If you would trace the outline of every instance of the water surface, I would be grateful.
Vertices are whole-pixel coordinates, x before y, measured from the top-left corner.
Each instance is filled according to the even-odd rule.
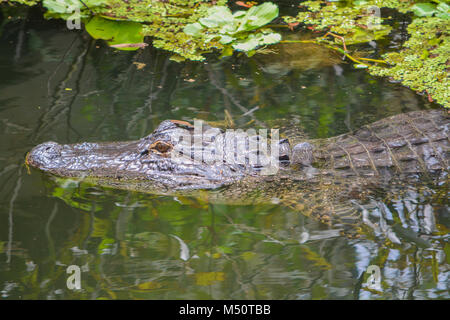
[[[346,132],[387,116],[409,111],[436,107],[409,89],[369,75],[363,70],[356,70],[333,53],[319,48],[279,48],[280,54],[271,56],[235,57],[220,61],[211,56],[206,62],[177,63],[170,60],[170,54],[150,47],[136,52],[119,52],[93,40],[84,31],[68,31],[62,22],[41,20],[37,13],[29,11],[27,19],[3,20],[0,31],[0,288],[2,299],[369,299],[448,299],[450,246],[447,239],[450,222],[447,199],[433,197],[433,187],[424,193],[413,188],[404,198],[386,201],[387,218],[392,223],[408,225],[420,234],[420,224],[413,223],[427,217],[432,229],[425,237],[434,247],[424,247],[413,239],[403,238],[400,245],[375,237],[351,240],[341,236],[327,226],[279,205],[232,206],[212,204],[189,198],[149,195],[54,180],[34,170],[29,173],[24,165],[24,156],[36,144],[51,140],[61,143],[136,139],[148,134],[164,119],[224,121],[227,110],[238,127],[251,123],[258,127],[288,124],[309,137],[327,137]],[[66,268],[70,265],[80,266],[82,271],[82,290],[72,291],[66,287]],[[382,287],[376,290],[368,288],[366,270],[369,265],[380,266]]]

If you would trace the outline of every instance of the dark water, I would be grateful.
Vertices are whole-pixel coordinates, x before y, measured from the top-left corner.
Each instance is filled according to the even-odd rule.
[[[251,122],[259,126],[271,126],[274,119],[285,119],[283,123],[294,124],[310,137],[327,137],[342,133],[387,116],[413,110],[436,107],[408,89],[371,76],[340,61],[341,57],[318,48],[281,48],[279,56],[236,57],[220,61],[210,58],[207,63],[177,63],[169,60],[170,54],[150,47],[136,52],[118,52],[90,39],[83,31],[68,31],[63,23],[40,20],[35,13],[27,13],[28,19],[6,19],[8,12],[4,9],[0,31],[0,285],[1,299],[277,299],[449,299],[450,247],[448,240],[450,221],[447,199],[434,200],[430,194],[411,189],[407,196],[385,204],[388,221],[419,230],[418,218],[430,223],[430,231],[426,238],[434,246],[426,248],[416,239],[403,238],[400,245],[375,236],[362,240],[350,240],[314,220],[279,205],[239,206],[216,205],[189,198],[159,196],[112,190],[66,181],[54,181],[34,170],[29,173],[24,165],[24,156],[36,144],[50,140],[62,143],[135,139],[148,134],[164,119],[223,121],[227,110],[238,127]],[[68,290],[66,268],[74,264],[81,268],[81,290]],[[368,287],[366,270],[370,264],[380,267],[381,287],[375,290]]]

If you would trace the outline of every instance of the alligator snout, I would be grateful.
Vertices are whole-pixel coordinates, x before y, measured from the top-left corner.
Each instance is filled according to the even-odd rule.
[[[31,165],[38,168],[43,169],[49,168],[53,167],[56,161],[61,155],[62,146],[55,142],[49,141],[51,142],[46,142],[39,145],[32,149],[28,155],[26,160],[27,164]]]

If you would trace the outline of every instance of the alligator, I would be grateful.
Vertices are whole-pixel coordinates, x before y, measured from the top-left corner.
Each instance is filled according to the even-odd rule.
[[[57,176],[83,179],[103,186],[164,195],[186,194],[204,199],[212,203],[247,204],[268,203],[285,205],[339,229],[347,235],[359,236],[354,227],[361,224],[361,214],[360,203],[366,203],[376,198],[375,193],[388,192],[393,196],[417,181],[430,181],[436,184],[448,184],[450,145],[449,141],[450,117],[445,110],[424,110],[395,115],[364,126],[355,131],[329,138],[298,141],[294,138],[275,139],[274,133],[267,141],[268,148],[262,149],[263,135],[252,135],[228,136],[226,131],[204,124],[199,128],[186,121],[174,120],[165,120],[149,135],[136,141],[64,144],[45,142],[33,148],[26,156],[26,164]],[[240,161],[231,161],[222,155],[227,152],[232,160],[241,155]],[[237,142],[236,137],[241,137],[242,143]]]

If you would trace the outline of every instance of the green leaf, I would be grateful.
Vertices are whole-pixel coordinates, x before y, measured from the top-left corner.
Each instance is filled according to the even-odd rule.
[[[87,6],[91,8],[91,7],[100,6],[108,2],[106,1],[108,0],[85,0],[83,1],[86,5]]]
[[[412,6],[411,9],[414,13],[416,15],[421,17],[424,16],[431,16],[435,13],[437,12],[436,7],[437,6],[431,3],[417,3]]]
[[[233,52],[233,48],[230,46],[226,46],[222,51],[220,58],[229,57],[227,56],[232,56],[234,51]]]
[[[281,41],[281,35],[273,32],[274,33],[264,34],[262,36],[260,42],[261,45],[272,44],[273,44],[277,43]]]
[[[228,34],[232,35],[236,33],[239,25],[239,20],[235,20],[231,23],[223,25],[221,29],[220,28],[219,33],[224,34]]]
[[[212,40],[216,38],[220,38],[222,36],[218,34],[207,34],[204,38],[204,40],[203,38],[204,43],[208,43]]]
[[[436,9],[442,12],[444,12],[448,13],[450,10],[450,5],[447,4],[443,2],[439,3]]]
[[[239,10],[241,11],[235,11],[237,12],[233,13],[233,16],[236,20],[236,18],[240,18],[246,15],[247,11]]]
[[[450,13],[444,13],[440,12],[442,13],[438,13],[437,12],[436,17],[443,19],[448,19],[446,20],[450,19]]]
[[[236,39],[235,38],[227,35],[222,35],[220,41],[218,41],[222,44],[228,44],[232,42],[232,41]]]
[[[278,16],[279,12],[278,6],[270,2],[267,2],[260,5],[251,7],[247,12],[245,16],[242,17],[243,20],[237,31],[237,32],[244,31],[250,31],[256,29],[269,23]]]
[[[241,51],[248,52],[255,49],[259,46],[270,44],[278,43],[281,39],[281,35],[277,33],[270,33],[266,34],[262,33],[257,33],[259,34],[250,34],[247,39],[243,40],[240,41],[234,44],[233,45],[233,49]]]
[[[144,38],[141,32],[143,27],[140,23],[127,21],[116,21],[100,18],[102,17],[95,16],[85,26],[87,32],[95,39],[102,39],[107,41],[109,45],[142,43]],[[130,51],[139,49],[136,47],[126,47],[124,48],[116,48],[120,50],[126,50]]]
[[[436,9],[439,11],[435,16],[443,19],[450,19],[450,6],[443,2],[440,2]]]
[[[356,7],[357,6],[367,5],[368,1],[366,0],[355,0],[357,1],[353,1],[353,3]]]
[[[185,26],[183,30],[185,33],[194,37],[200,37],[202,34],[203,27],[202,26],[200,23],[196,22],[196,23],[189,24]]]
[[[241,51],[245,51],[246,52],[255,49],[259,44],[259,40],[252,37],[250,37],[245,40],[246,41],[241,41],[232,45],[235,50]]]
[[[63,1],[51,0],[43,0],[43,6],[47,8],[49,10],[58,13],[69,13],[69,7],[74,6],[72,7],[79,8],[80,8],[82,4],[79,1],[75,0],[67,0]]]
[[[43,5],[50,11],[57,13],[73,13],[73,9],[87,9],[79,0],[43,0]],[[84,3],[90,8],[91,8],[103,5],[108,0],[85,0]]]
[[[209,9],[208,10],[208,16],[205,18],[200,18],[199,21],[202,25],[207,27],[210,28],[215,28],[220,27],[227,24],[232,23],[234,19],[233,15],[228,7],[222,6],[216,6]]]

